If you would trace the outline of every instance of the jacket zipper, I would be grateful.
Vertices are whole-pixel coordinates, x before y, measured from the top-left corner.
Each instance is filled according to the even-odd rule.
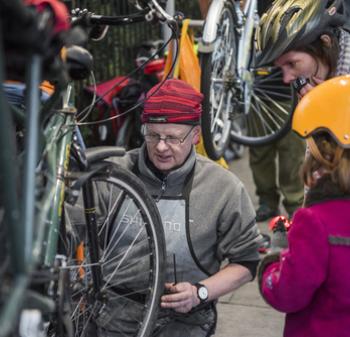
[[[167,177],[165,177],[162,181],[160,193],[156,199],[156,203],[157,202],[160,200],[164,193],[167,186]]]

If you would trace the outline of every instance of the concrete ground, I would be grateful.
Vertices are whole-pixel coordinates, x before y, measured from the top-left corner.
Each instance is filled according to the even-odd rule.
[[[254,281],[247,284],[236,291],[221,298],[218,305],[218,322],[217,331],[214,337],[281,337],[283,333],[284,315],[271,308],[260,296],[256,279]],[[248,151],[246,150],[243,158],[234,160],[230,164],[230,168],[242,181],[245,185],[252,199],[253,203],[256,209],[258,200],[255,195],[255,189],[251,173],[248,162]],[[267,222],[257,224],[262,233],[267,233]]]

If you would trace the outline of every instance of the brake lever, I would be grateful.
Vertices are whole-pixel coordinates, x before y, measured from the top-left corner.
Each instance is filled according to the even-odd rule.
[[[159,19],[164,21],[168,24],[174,27],[177,27],[177,22],[175,18],[166,12],[158,2],[157,0],[152,0],[148,1],[152,12],[153,9],[156,12],[157,16]],[[160,14],[160,18],[159,16]]]

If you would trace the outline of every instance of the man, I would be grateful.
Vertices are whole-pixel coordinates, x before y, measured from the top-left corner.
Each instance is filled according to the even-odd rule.
[[[234,174],[195,152],[194,146],[199,140],[202,95],[185,82],[175,79],[166,81],[161,87],[157,85],[149,91],[142,117],[145,142],[141,148],[129,151],[125,157],[115,159],[120,164],[134,171],[143,181],[150,194],[154,196],[163,221],[167,247],[166,293],[161,298],[161,308],[153,336],[170,337],[192,337],[210,336],[215,332],[216,318],[215,302],[219,297],[237,289],[254,278],[259,257],[257,248],[260,237],[255,222],[255,215],[251,201],[243,185]],[[174,273],[173,260],[176,256],[177,283],[174,285]],[[225,267],[221,267],[224,261],[228,261]]]

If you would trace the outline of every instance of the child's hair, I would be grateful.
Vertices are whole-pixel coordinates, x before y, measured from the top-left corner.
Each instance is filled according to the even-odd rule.
[[[325,132],[312,136],[318,148],[320,153],[326,162],[333,163],[335,165],[328,165],[316,159],[314,155],[311,153],[307,156],[302,167],[302,176],[305,184],[309,187],[311,187],[315,185],[317,181],[317,173],[321,174],[322,176],[329,175],[333,183],[338,186],[343,193],[350,193],[350,149],[344,149],[339,158],[339,159],[334,160],[339,145],[335,141],[331,135]]]

